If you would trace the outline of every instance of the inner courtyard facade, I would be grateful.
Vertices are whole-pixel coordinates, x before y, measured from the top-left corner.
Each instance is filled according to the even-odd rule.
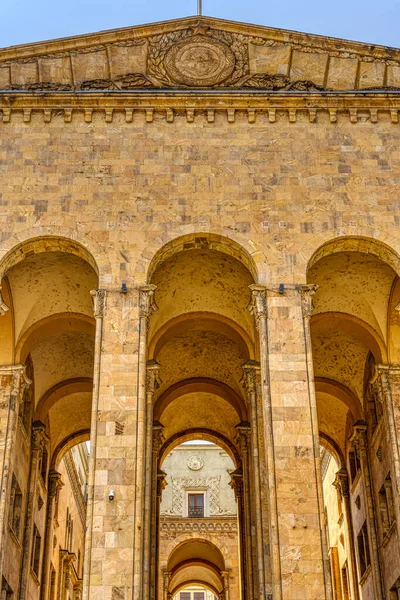
[[[400,50],[204,17],[189,18],[0,49],[0,600],[400,600]]]

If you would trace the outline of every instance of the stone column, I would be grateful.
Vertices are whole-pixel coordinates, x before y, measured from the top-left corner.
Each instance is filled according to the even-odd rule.
[[[357,421],[353,426],[353,432],[348,441],[357,448],[360,457],[362,476],[363,476],[366,504],[366,513],[369,539],[371,547],[371,563],[374,582],[375,594],[375,600],[382,600],[385,596],[382,578],[382,572],[378,545],[376,527],[376,516],[372,491],[370,470],[367,446],[367,424],[363,421]]]
[[[310,321],[312,310],[312,297],[318,289],[318,285],[312,284],[301,286],[300,290],[302,307],[304,338],[306,360],[310,418],[313,446],[313,454],[315,469],[316,489],[319,511],[319,519],[320,535],[323,563],[325,587],[327,598],[333,597],[332,579],[329,558],[325,511],[324,504],[322,476],[320,454],[318,419],[316,397],[314,381],[314,374],[310,325]]]
[[[253,492],[253,502],[255,509],[255,530],[256,544],[258,593],[264,598],[267,592],[266,587],[266,580],[268,567],[264,550],[263,508],[261,486],[263,485],[261,476],[259,438],[259,430],[261,426],[258,421],[257,400],[257,378],[260,373],[260,364],[254,361],[249,361],[243,365],[243,380],[246,390],[250,407],[251,429],[252,473],[252,479],[254,483]]]
[[[227,571],[221,571],[221,575],[223,579],[224,590],[225,596],[225,600],[229,600],[230,599],[229,588],[229,572]]]
[[[42,570],[40,596],[41,600],[47,600],[48,595],[49,561],[51,543],[53,528],[54,508],[55,500],[63,484],[61,478],[61,474],[55,470],[51,470],[48,476],[46,518],[46,527],[44,541],[42,564]]]
[[[150,318],[157,308],[154,299],[154,292],[157,286],[151,285],[140,287],[139,294],[139,336],[138,369],[137,410],[136,435],[135,493],[134,542],[133,585],[133,600],[139,600],[142,594],[144,578],[143,568],[144,532],[144,500],[145,492],[144,488],[145,482],[146,429],[147,419],[146,412],[147,404],[146,389],[147,367],[147,337]]]
[[[28,493],[25,514],[22,557],[21,565],[20,580],[19,599],[24,600],[26,596],[29,567],[30,565],[31,544],[33,531],[33,521],[32,516],[37,482],[38,468],[38,463],[43,447],[47,440],[45,431],[46,427],[41,421],[35,421],[32,426],[31,448],[30,467],[28,485]]]
[[[312,600],[319,598],[331,600],[332,590],[327,574],[327,557],[324,553],[322,538],[317,468],[318,439],[315,435],[315,411],[311,389],[314,383],[310,378],[309,357],[303,313],[302,286],[285,286],[280,294],[279,287],[268,289],[268,315],[267,310],[267,289],[263,286],[251,285],[253,300],[250,308],[255,316],[259,334],[261,368],[263,419],[268,472],[269,503],[271,527],[271,550],[273,577],[273,600],[291,597]],[[301,573],[306,570],[308,574],[307,582]]]
[[[393,488],[395,491],[394,506],[395,512],[398,544],[400,544],[400,454],[399,447],[400,425],[400,366],[378,365],[377,370],[380,385],[377,385],[378,399],[382,404],[387,438],[391,469],[391,478],[394,484]],[[394,388],[392,394],[392,387]]]
[[[153,422],[152,450],[152,464],[151,469],[152,475],[151,482],[152,486],[151,493],[151,527],[150,531],[151,539],[151,553],[150,576],[150,599],[155,600],[158,587],[158,552],[159,530],[159,506],[157,493],[158,491],[158,485],[157,468],[159,452],[165,439],[163,433],[163,425],[158,422]]]
[[[346,524],[348,549],[349,551],[348,561],[351,571],[352,593],[352,597],[355,600],[359,600],[359,590],[356,566],[356,557],[352,519],[351,514],[351,509],[349,485],[349,480],[347,470],[342,467],[336,474],[333,484],[335,488],[339,491],[344,510],[344,516]]]
[[[14,365],[8,366],[0,367],[0,479],[1,483],[0,496],[0,578],[2,573],[5,528],[8,520],[8,505],[12,475],[12,465],[17,428],[18,420],[19,406],[25,390],[31,383],[26,374],[26,369],[24,365]]]
[[[91,421],[89,468],[87,490],[86,530],[85,537],[82,596],[84,600],[88,600],[90,580],[93,527],[95,479],[97,438],[97,432],[99,403],[100,385],[102,343],[103,335],[103,321],[106,303],[106,291],[102,289],[90,291],[94,304],[94,315],[96,322],[94,356],[94,366]]]
[[[250,439],[250,424],[245,421],[236,426],[237,433],[235,437],[235,441],[241,453],[242,463],[242,473],[241,482],[233,477],[236,471],[231,474],[234,490],[239,505],[239,499],[242,506],[242,521],[241,526],[242,540],[242,552],[245,559],[245,568],[242,577],[245,581],[243,593],[243,598],[256,599],[256,590],[254,589],[253,572],[253,552],[252,517],[251,513],[252,497],[250,481],[250,463],[249,459]]]
[[[149,360],[147,364],[146,389],[146,431],[145,454],[145,479],[144,502],[144,514],[143,518],[144,522],[144,536],[143,569],[143,599],[148,600],[150,596],[151,555],[151,548],[152,492],[152,481],[155,474],[153,467],[153,403],[155,390],[160,386],[159,373],[160,365],[154,360]]]
[[[139,495],[142,500],[144,490],[137,480],[137,458],[140,453],[141,468],[140,472],[143,477],[144,413],[145,394],[147,317],[143,317],[143,293],[138,288],[128,289],[122,294],[119,286],[115,288],[109,287],[106,291],[103,315],[97,314],[95,361],[95,395],[93,403],[93,426],[96,419],[96,431],[92,433],[92,439],[95,443],[95,456],[91,457],[92,467],[89,492],[87,546],[90,558],[85,563],[83,598],[107,600],[117,597],[133,600],[140,592],[143,544],[142,515],[142,502],[139,512],[136,502]],[[109,501],[109,492],[114,490],[114,499]],[[138,442],[138,428],[141,435]]]
[[[166,479],[166,473],[160,469],[157,469],[156,488],[156,545],[157,549],[156,556],[156,569],[158,570],[159,566],[158,553],[159,528],[160,509],[162,498],[162,493],[165,488],[167,484]],[[168,573],[168,580],[167,589],[165,590],[166,579],[165,578],[167,573],[165,570],[163,577],[163,583],[162,581],[164,591],[168,591],[169,582],[170,578],[170,573]]]
[[[168,596],[170,596],[169,592],[168,592],[170,577],[170,572],[166,571],[164,571],[163,574],[163,600],[168,600]]]

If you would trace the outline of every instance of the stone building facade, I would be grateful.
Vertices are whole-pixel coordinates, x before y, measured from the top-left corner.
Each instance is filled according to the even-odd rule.
[[[211,593],[211,599],[228,596],[232,600],[239,600],[241,585],[237,504],[235,498],[234,463],[226,452],[214,444],[200,445],[181,445],[173,449],[164,460],[161,468],[165,473],[165,486],[160,507],[159,578],[158,597],[167,600],[168,593],[163,583],[168,581],[169,593],[178,600],[184,600],[189,591],[191,595],[187,600],[192,600],[195,590],[189,585],[193,582],[197,582],[197,597],[193,600],[207,600]],[[208,588],[201,598],[201,583],[208,583]]]
[[[203,439],[218,444],[232,459],[238,521],[240,588],[233,592],[243,600],[398,599],[400,576],[400,284],[399,183],[400,161],[400,50],[213,19],[196,17],[0,50],[0,474],[0,564],[4,600],[53,600],[52,580],[74,582],[58,589],[69,599],[82,576],[82,600],[158,600],[173,593],[168,577],[160,583],[161,502],[165,481],[162,465],[171,451],[186,440]],[[68,548],[61,567],[53,564],[51,550],[56,528],[55,474],[68,450],[90,438],[90,449],[85,532],[74,518],[85,546],[82,570],[72,578]],[[204,559],[199,541],[198,557],[226,572],[228,563],[216,539]],[[23,533],[23,559],[19,557],[8,527],[14,513]],[[39,481],[47,459],[49,467],[42,485]],[[321,462],[320,444],[330,454]]]

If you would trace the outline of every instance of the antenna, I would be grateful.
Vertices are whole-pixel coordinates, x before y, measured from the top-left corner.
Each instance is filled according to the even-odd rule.
[[[197,15],[200,16],[202,15],[202,0],[197,0]]]

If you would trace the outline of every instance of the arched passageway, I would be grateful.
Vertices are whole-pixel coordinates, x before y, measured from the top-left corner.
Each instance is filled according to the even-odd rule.
[[[0,263],[1,289],[5,313],[0,321],[0,363],[12,373],[16,404],[15,419],[8,423],[6,446],[11,451],[3,455],[3,497],[12,498],[4,511],[10,527],[0,527],[3,537],[0,541],[2,574],[16,597],[30,597],[39,584],[41,598],[54,598],[68,587],[69,593],[77,595],[82,587],[88,465],[88,450],[86,443],[90,438],[91,420],[95,329],[91,291],[97,288],[98,276],[94,259],[83,247],[73,241],[50,237],[29,240],[9,252]]]

